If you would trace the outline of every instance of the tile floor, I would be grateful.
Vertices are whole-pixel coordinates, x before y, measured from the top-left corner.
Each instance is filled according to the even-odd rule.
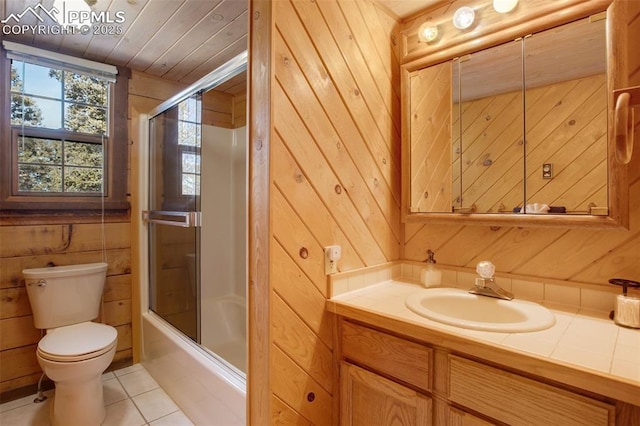
[[[144,368],[141,363],[115,371],[103,374],[104,395],[106,410],[106,418],[102,426],[183,426],[194,425],[189,419],[160,387]],[[51,390],[44,393],[49,397],[46,401],[37,404],[33,403],[35,395],[4,403],[0,405],[0,426],[50,426],[49,417],[49,408],[55,391]]]

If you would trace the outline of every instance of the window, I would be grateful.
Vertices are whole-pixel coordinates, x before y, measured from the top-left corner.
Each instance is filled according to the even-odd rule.
[[[15,191],[19,194],[30,193],[69,193],[101,196],[103,188],[103,147],[108,137],[107,124],[109,105],[109,83],[102,79],[14,60],[11,64],[11,124],[14,129],[13,138],[17,155],[17,179]],[[26,127],[32,127],[50,130],[37,132]]]
[[[200,115],[201,107],[201,101],[199,96],[194,96],[178,104],[178,144],[180,148],[181,160],[181,196],[196,196],[200,195],[200,177],[201,119]]]
[[[2,83],[9,95],[3,100],[2,119],[10,130],[3,134],[2,152],[3,160],[1,208],[10,210],[39,209],[63,210],[122,209],[128,208],[126,197],[127,124],[126,120],[127,72],[117,78],[87,69],[88,61],[80,60],[84,67],[74,67],[74,58],[56,54],[56,60],[32,54],[33,48],[9,43],[10,47],[2,56]],[[22,47],[29,49],[28,53],[22,52]]]

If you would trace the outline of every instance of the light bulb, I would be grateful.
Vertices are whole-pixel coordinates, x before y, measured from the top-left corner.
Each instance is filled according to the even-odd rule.
[[[517,5],[518,4],[518,0],[493,0],[493,6],[497,13],[508,13],[512,11]]]
[[[470,27],[473,23],[475,18],[475,14],[474,10],[470,7],[465,6],[456,10],[453,17],[453,25],[458,29],[466,29]]]
[[[428,22],[424,22],[420,27],[418,31],[418,37],[421,41],[429,43],[434,41],[438,38],[439,30],[437,25],[432,25]]]

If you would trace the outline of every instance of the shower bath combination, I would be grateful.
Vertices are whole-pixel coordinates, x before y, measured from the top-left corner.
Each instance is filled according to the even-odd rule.
[[[221,415],[219,404],[209,404],[196,410],[215,410],[206,414],[189,413],[188,405],[196,406],[186,398],[184,407],[179,401],[195,389],[180,389],[180,383],[199,383],[224,400],[229,421],[242,423],[245,415],[247,352],[246,316],[247,258],[247,192],[246,58],[246,52],[230,61],[158,107],[148,118],[148,155],[141,155],[141,188],[147,199],[144,207],[141,263],[143,268],[142,309],[143,365],[190,417]],[[175,375],[186,364],[192,366]],[[228,411],[229,404],[238,409]]]

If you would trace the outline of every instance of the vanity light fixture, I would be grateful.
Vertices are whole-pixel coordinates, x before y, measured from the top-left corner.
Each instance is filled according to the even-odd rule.
[[[473,23],[475,19],[475,11],[471,7],[466,6],[458,8],[453,16],[453,24],[456,28],[461,30],[469,28]]]
[[[421,42],[431,43],[438,39],[439,34],[439,30],[438,26],[433,24],[429,22],[424,22],[419,28],[418,33],[418,37]]]
[[[512,11],[517,5],[518,4],[518,0],[493,0],[493,6],[496,12],[501,13],[508,13]]]

